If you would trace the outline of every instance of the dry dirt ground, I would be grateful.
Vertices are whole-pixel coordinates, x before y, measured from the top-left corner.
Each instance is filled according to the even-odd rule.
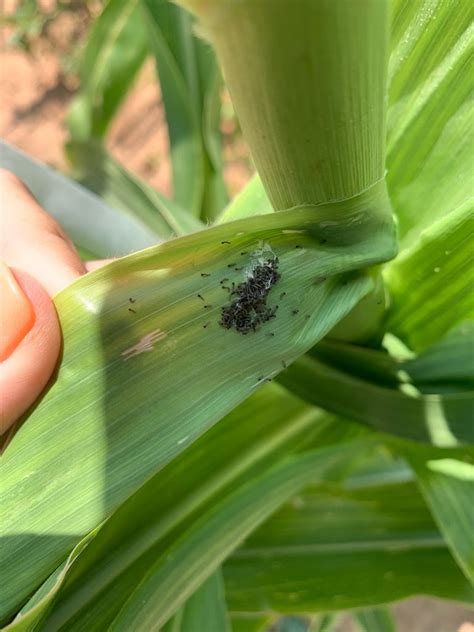
[[[11,27],[2,31],[0,59],[0,136],[35,157],[63,171],[68,169],[62,148],[67,136],[64,118],[78,85],[76,79],[64,75],[60,61],[60,52],[67,50],[71,40],[81,40],[85,28],[73,15],[65,15],[50,28],[49,40],[37,42],[31,54],[6,46],[12,32]],[[127,167],[166,194],[171,194],[170,167],[167,156],[168,143],[162,105],[151,61],[145,65],[134,87],[113,124],[108,139],[108,145],[114,155]],[[474,632],[474,618],[470,612],[458,606],[426,599],[408,600],[395,607],[400,632]],[[234,195],[244,186],[251,172],[247,149],[241,139],[233,137],[232,121],[227,121],[225,130],[224,152],[226,160],[226,179],[230,194]],[[0,0],[0,9],[7,13],[15,7],[15,0]],[[353,628],[348,621],[342,621],[337,632],[352,632]]]

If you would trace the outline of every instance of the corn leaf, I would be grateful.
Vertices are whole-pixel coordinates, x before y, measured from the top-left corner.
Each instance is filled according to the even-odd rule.
[[[253,468],[262,460],[274,459],[284,446],[298,444],[300,434],[311,434],[327,427],[327,422],[320,421],[320,414],[285,394],[275,386],[269,385],[245,402],[182,455],[137,492],[104,527],[94,544],[98,552],[89,550],[72,578],[67,578],[69,583],[79,576],[82,593],[75,598],[80,604],[92,599],[122,572],[128,571],[129,566],[181,522],[241,474],[246,477],[248,468]],[[20,629],[28,623],[33,616],[41,617],[62,583],[70,564],[66,559],[27,604],[15,624]],[[25,578],[20,579],[18,569],[26,575],[25,569],[18,568],[13,557],[10,569],[6,560],[3,577],[12,577],[20,588]],[[97,567],[106,566],[113,563],[107,572],[99,573],[105,579],[92,581],[88,594],[85,573],[91,565],[97,577]],[[30,565],[37,563],[32,581],[48,572],[49,559],[35,560],[30,559]],[[210,447],[214,459],[203,461],[203,444]],[[129,544],[135,540],[135,545],[122,550],[120,543],[124,537]],[[199,472],[200,493],[195,494],[196,472]],[[179,486],[176,492],[170,492],[170,484]],[[293,419],[293,426],[288,430],[288,419]],[[147,524],[151,527],[143,533],[143,524]],[[112,550],[114,555],[112,560],[108,555]],[[30,552],[35,551],[34,540]],[[41,611],[35,606],[41,602]]]
[[[471,157],[474,128],[471,120],[472,94],[469,58],[472,53],[472,6],[463,0],[412,2],[408,0],[397,0],[393,2],[392,29],[392,48],[389,66],[389,107],[388,111],[387,180],[394,208],[399,218],[402,247],[416,242],[421,232],[433,223],[465,204],[472,196]]]
[[[142,221],[131,214],[108,205],[98,197],[83,187],[45,165],[31,158],[16,148],[0,140],[0,165],[12,171],[21,178],[38,201],[63,227],[80,249],[84,249],[97,258],[119,256],[153,245],[158,239],[157,235]]]
[[[224,501],[210,514],[197,521],[194,534],[190,534],[185,541],[173,547],[173,562],[158,563],[153,565],[119,612],[112,625],[111,630],[128,630],[138,625],[144,625],[151,630],[158,630],[161,622],[165,620],[179,589],[186,593],[207,569],[222,561],[254,528],[277,508],[285,497],[289,497],[308,482],[328,476],[328,470],[344,462],[356,447],[364,448],[356,444],[349,447],[329,448],[306,453],[270,470],[267,476],[254,479]],[[222,528],[215,529],[218,519]],[[179,581],[175,580],[178,571]],[[215,540],[217,535],[219,545]]]
[[[446,455],[441,453],[433,455],[413,450],[406,450],[405,455],[417,474],[417,478],[421,491],[437,522],[456,560],[468,579],[474,584],[474,450],[470,449],[455,455]]]
[[[153,1],[143,0],[142,5],[149,35],[149,45],[155,57],[168,127],[173,174],[174,197],[180,205],[194,215],[203,215],[204,220],[213,219],[225,204],[226,195],[222,177],[222,163],[220,145],[220,103],[219,99],[220,77],[212,49],[193,34],[193,19],[187,12],[166,0]]]
[[[414,483],[384,481],[383,470],[374,476],[376,483],[364,481],[349,486],[311,487],[296,496],[250,536],[246,541],[223,565],[227,601],[230,611],[303,613],[354,608],[380,604],[418,594],[426,594],[473,603],[474,593],[448,551]]]
[[[474,336],[474,322],[465,322],[454,329],[447,335],[421,354],[403,362],[402,367],[411,377],[421,390],[429,392],[428,389],[445,387],[457,390],[462,388],[474,390],[474,356],[473,352]]]
[[[196,55],[201,91],[201,133],[204,150],[205,180],[201,214],[202,219],[206,221],[212,221],[217,217],[228,202],[228,195],[224,179],[224,164],[222,150],[221,119],[221,98],[222,78],[212,48],[201,38],[195,36]]]
[[[273,618],[265,615],[261,615],[250,613],[235,613],[231,618],[233,632],[267,632]]]
[[[116,112],[130,88],[137,73],[144,61],[147,54],[147,42],[145,26],[143,22],[138,0],[108,0],[104,10],[94,23],[83,54],[80,69],[81,89],[69,112],[67,121],[72,138],[83,140],[93,137],[104,137]]]
[[[41,587],[37,590],[33,596],[17,614],[11,624],[2,629],[6,631],[25,632],[33,632],[37,627],[38,622],[44,618],[57,594],[70,568],[77,557],[95,535],[93,530],[75,546],[64,562],[55,572],[51,574]]]
[[[423,355],[414,361],[414,378],[410,377],[411,361],[400,362],[383,351],[369,350],[358,346],[326,341],[298,360],[278,377],[279,382],[307,401],[336,413],[368,425],[380,431],[441,446],[452,446],[458,443],[474,443],[474,429],[471,421],[474,396],[472,381],[466,380],[464,376],[457,382],[452,378],[454,370],[449,369],[449,362],[457,362],[462,358],[454,357],[452,350],[458,348],[458,337],[450,337],[444,344],[429,355],[425,362]],[[465,355],[461,356],[468,362],[472,335],[472,328],[464,338]],[[451,377],[451,388],[439,387],[440,376]],[[433,372],[438,375],[438,380],[432,383]]]
[[[420,234],[418,240],[409,248],[404,250],[392,265],[388,265],[384,274],[390,293],[392,302],[387,325],[388,330],[394,332],[416,351],[423,350],[461,322],[474,318],[474,274],[472,240],[472,233],[474,225],[474,201],[469,201],[434,223]]]
[[[216,221],[216,223],[222,223],[255,215],[267,214],[273,211],[272,207],[259,176],[255,174],[243,189],[226,207]]]
[[[231,632],[231,626],[226,609],[224,590],[222,579],[220,572],[216,572],[209,579],[205,581],[195,593],[190,597],[186,603],[170,621],[160,629],[164,632],[195,632],[198,630],[205,630],[209,632]]]
[[[74,167],[76,176],[84,186],[93,191],[110,204],[126,213],[136,216],[144,223],[150,227],[161,240],[177,235],[183,235],[203,228],[203,224],[184,210],[174,201],[167,198],[138,177],[127,170],[119,163],[97,142],[90,141],[82,143],[69,143],[68,148],[68,153]]]

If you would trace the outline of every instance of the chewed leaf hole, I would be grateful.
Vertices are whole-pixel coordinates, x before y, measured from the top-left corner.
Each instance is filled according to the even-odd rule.
[[[250,264],[246,269],[246,280],[230,290],[231,303],[223,307],[219,324],[226,329],[234,329],[243,335],[247,334],[251,331],[256,331],[260,325],[275,317],[278,307],[269,307],[267,303],[268,293],[281,277],[279,270],[279,262],[269,245],[263,244],[252,255]]]

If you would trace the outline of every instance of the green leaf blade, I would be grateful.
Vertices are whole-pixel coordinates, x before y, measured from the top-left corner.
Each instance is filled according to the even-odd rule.
[[[474,532],[473,528],[474,516],[474,450],[467,451],[458,458],[445,458],[440,454],[432,458],[407,450],[407,458],[416,472],[420,488],[452,551],[455,558],[468,579],[474,586]]]
[[[341,486],[309,487],[281,509],[249,537],[224,566],[227,599],[230,610],[263,612],[273,610],[283,613],[301,613],[359,608],[398,600],[416,594],[426,594],[473,603],[474,594],[446,548],[433,520],[413,482],[375,482],[361,480],[358,484]],[[372,478],[384,480],[380,469]]]
[[[73,139],[84,140],[104,137],[115,114],[129,90],[136,75],[143,63],[147,54],[147,46],[146,33],[139,7],[139,0],[109,0],[99,18],[95,21],[85,49],[81,63],[81,90],[79,96],[73,103],[68,116],[68,124]]]
[[[389,87],[387,179],[392,201],[400,222],[401,245],[416,243],[421,231],[463,204],[471,197],[470,156],[473,139],[473,129],[470,118],[472,96],[469,57],[472,53],[473,33],[471,7],[462,0],[444,2],[426,0],[420,3],[400,2],[394,7],[393,17],[395,30],[389,68]]]
[[[393,304],[388,315],[387,329],[400,337],[413,349],[417,351],[423,350],[435,342],[461,322],[474,319],[474,271],[471,241],[474,224],[474,202],[470,200],[438,221],[421,233],[418,240],[412,247],[405,249],[394,263],[387,266],[385,276]]]

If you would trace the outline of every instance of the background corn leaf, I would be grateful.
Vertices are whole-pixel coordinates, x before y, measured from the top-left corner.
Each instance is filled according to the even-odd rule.
[[[166,114],[173,171],[174,197],[180,205],[194,215],[202,216],[204,220],[213,219],[225,204],[227,197],[222,177],[222,163],[220,145],[220,111],[219,90],[221,85],[219,72],[211,47],[193,34],[193,18],[183,9],[165,0],[153,1],[143,0],[142,5],[148,29],[150,47],[155,57]]]
[[[270,625],[273,618],[265,615],[260,615],[252,613],[235,613],[231,616],[232,630],[234,632],[263,632],[267,630]]]
[[[221,90],[223,86],[222,78],[211,46],[199,37],[194,37],[199,78],[201,89],[201,132],[204,151],[205,181],[201,215],[203,220],[212,221],[217,217],[228,202],[228,196],[224,178],[224,167],[222,151],[221,118]]]
[[[161,241],[172,236],[188,234],[204,227],[200,220],[192,216],[179,206],[177,202],[169,199],[120,165],[99,143],[92,141],[82,143],[76,142],[68,144],[68,154],[74,167],[77,179],[85,186],[96,193],[108,203],[128,214],[136,216],[144,223],[150,227]]]
[[[226,557],[254,528],[280,505],[283,499],[291,496],[308,481],[327,477],[332,467],[345,463],[357,444],[346,447],[339,447],[316,450],[287,461],[269,471],[267,476],[255,478],[232,495],[194,525],[194,534],[189,534],[185,541],[179,542],[172,548],[173,559],[153,565],[119,612],[110,629],[129,630],[132,626],[145,625],[151,630],[157,630],[173,607],[173,601],[181,599],[192,586],[194,582],[198,582],[202,573],[207,573]]]
[[[157,235],[142,221],[130,213],[117,210],[80,185],[43,164],[31,158],[16,148],[0,140],[0,165],[12,171],[24,181],[40,204],[59,222],[70,236],[78,248],[86,250],[97,258],[119,256],[153,245],[157,240]]]
[[[139,6],[139,0],[108,0],[103,12],[94,22],[81,61],[80,73],[81,87],[79,95],[73,103],[68,116],[68,124],[72,138],[83,140],[93,137],[103,137],[112,121],[117,110],[130,88],[138,71],[142,65],[148,52],[146,32]]]
[[[474,356],[473,352],[474,340],[474,322],[470,321],[462,324],[452,330],[443,338],[419,355],[406,360],[402,362],[402,367],[416,384],[418,388],[424,392],[443,389],[454,391],[464,389],[474,390]]]
[[[470,200],[444,217],[434,223],[420,234],[418,240],[409,248],[404,250],[394,263],[387,266],[384,274],[390,293],[392,303],[386,328],[402,338],[413,350],[423,350],[461,322],[474,318],[474,262],[472,244],[472,236],[474,225],[474,202]]]
[[[416,472],[419,485],[428,505],[456,559],[468,579],[474,584],[474,534],[473,530],[474,516],[474,449],[466,449],[456,455],[432,454],[426,454],[412,450],[407,450],[405,454],[408,460]]]
[[[437,0],[424,0],[414,3],[409,0],[396,0],[392,5],[392,48],[389,66],[389,107],[388,111],[387,180],[393,205],[399,219],[402,247],[417,240],[421,231],[464,204],[472,197],[471,154],[474,129],[471,123],[472,94],[469,57],[472,53],[472,37],[473,33],[471,4],[462,0],[450,0],[442,3]]]
[[[251,179],[238,195],[235,196],[222,212],[220,216],[217,218],[216,223],[222,223],[255,215],[266,214],[273,211],[272,207],[261,181],[258,175],[254,175]]]
[[[454,370],[449,370],[449,363],[469,360],[469,351],[473,346],[472,328],[467,328],[463,337],[466,353],[458,358],[454,351],[459,348],[458,337],[450,337],[424,360],[423,354],[414,362],[415,376],[410,378],[411,361],[400,362],[383,351],[371,350],[354,345],[326,341],[315,347],[310,353],[300,358],[286,371],[278,377],[279,382],[307,401],[385,432],[441,446],[451,446],[457,443],[474,443],[474,429],[471,421],[474,398],[472,383],[463,376],[458,382],[453,377]],[[437,386],[441,376],[451,377],[450,388]],[[433,373],[437,374],[438,380],[433,382]]]
[[[395,624],[390,612],[387,608],[378,607],[380,608],[376,608],[364,609],[356,612],[354,616],[355,621],[356,621],[361,632],[396,632]]]
[[[209,632],[231,632],[231,625],[227,613],[225,601],[224,589],[222,579],[220,572],[215,572],[209,579],[205,581],[195,593],[190,597],[186,603],[170,621],[161,628],[165,632],[195,632],[199,630],[205,630]]]
[[[385,603],[421,593],[473,603],[474,593],[449,553],[439,532],[414,483],[392,481],[393,475],[391,468],[385,481],[382,469],[344,486],[309,487],[288,503],[250,536],[246,541],[224,564],[227,603],[231,611],[241,611],[302,613],[353,608]]]

